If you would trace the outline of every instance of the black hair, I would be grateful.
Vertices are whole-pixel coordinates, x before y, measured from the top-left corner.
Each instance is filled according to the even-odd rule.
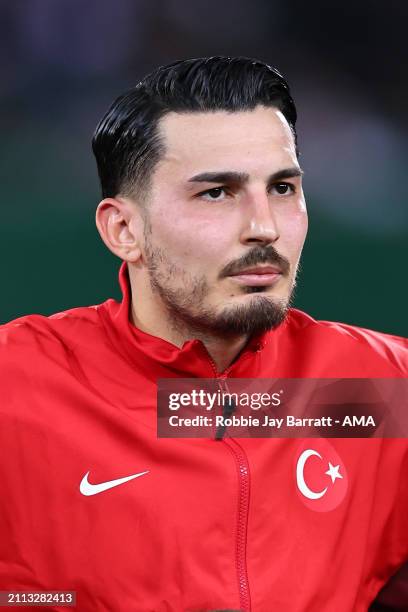
[[[231,112],[251,110],[258,105],[278,108],[284,115],[293,133],[296,145],[296,108],[287,83],[278,70],[261,61],[243,57],[218,57],[211,57],[178,61],[159,68],[148,75],[134,87],[115,100],[96,128],[92,142],[92,146],[97,162],[103,197],[114,197],[119,194],[128,195],[147,191],[150,177],[154,167],[164,153],[164,146],[158,130],[158,121],[169,112],[191,113],[223,110]]]

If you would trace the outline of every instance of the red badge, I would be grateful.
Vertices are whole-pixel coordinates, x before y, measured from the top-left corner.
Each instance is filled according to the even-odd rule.
[[[314,438],[307,440],[303,440],[296,453],[295,468],[295,480],[297,493],[305,506],[312,510],[319,512],[326,512],[335,509],[345,497],[348,486],[348,479],[345,465],[333,447],[326,439],[318,438]]]

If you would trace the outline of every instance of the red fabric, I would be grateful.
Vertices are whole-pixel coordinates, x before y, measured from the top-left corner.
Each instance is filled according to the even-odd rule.
[[[320,512],[304,502],[296,486],[296,461],[303,449],[325,441],[290,439],[156,439],[156,379],[168,377],[214,377],[214,368],[201,341],[187,341],[181,349],[135,328],[128,320],[130,298],[126,266],[121,267],[120,280],[124,296],[121,304],[109,299],[101,305],[74,309],[48,317],[30,315],[0,327],[0,590],[76,590],[79,612],[194,612],[229,608],[266,612],[274,610],[289,612],[364,612],[386,581],[408,558],[408,445],[406,440],[332,439],[320,451],[337,458],[347,473],[347,491],[336,507]],[[407,377],[408,347],[404,339],[337,323],[319,322],[294,309],[281,327],[253,339],[228,370],[229,377],[251,378],[260,377]],[[94,496],[82,496],[78,485],[88,471],[90,483],[100,483],[145,471],[149,473]]]

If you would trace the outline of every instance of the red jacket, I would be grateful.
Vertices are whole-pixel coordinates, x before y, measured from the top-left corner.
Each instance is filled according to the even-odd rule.
[[[48,317],[34,315],[23,317],[0,328],[0,491],[0,590],[76,590],[79,612],[196,612],[229,608],[257,612],[364,612],[390,575],[408,559],[408,445],[406,440],[358,439],[156,439],[156,380],[168,377],[236,377],[240,378],[273,377],[407,377],[407,342],[400,338],[341,324],[317,321],[294,308],[282,326],[251,341],[232,365],[219,375],[200,340],[188,341],[180,348],[136,329],[128,319],[130,296],[126,265],[121,266],[122,304],[110,299],[97,306],[77,308]],[[338,464],[344,477],[333,484],[322,468],[321,481],[342,495],[322,501],[304,498],[297,485],[296,465],[306,448],[319,452],[311,461]],[[93,495],[84,495],[92,486],[136,474],[134,478]]]

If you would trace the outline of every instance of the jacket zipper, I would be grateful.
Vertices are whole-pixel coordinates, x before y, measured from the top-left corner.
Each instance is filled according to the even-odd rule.
[[[235,440],[231,439],[231,444],[236,445],[235,449],[224,441],[234,455],[237,464],[239,484],[239,490],[236,545],[236,566],[238,579],[240,600],[240,607],[243,612],[250,612],[251,608],[250,595],[247,570],[246,550],[250,489],[250,477],[248,461],[246,456],[243,450]]]
[[[249,507],[250,489],[250,479],[249,464],[245,452],[237,442],[233,439],[225,440],[223,437],[221,441],[225,444],[233,455],[236,463],[237,469],[239,488],[237,519],[236,544],[236,566],[240,603],[240,609],[244,612],[251,612],[251,604],[248,577],[247,568],[246,549]],[[223,384],[226,385],[226,379],[231,368],[227,368],[223,373],[219,373],[214,362],[208,353],[208,357],[219,385],[223,390]]]

